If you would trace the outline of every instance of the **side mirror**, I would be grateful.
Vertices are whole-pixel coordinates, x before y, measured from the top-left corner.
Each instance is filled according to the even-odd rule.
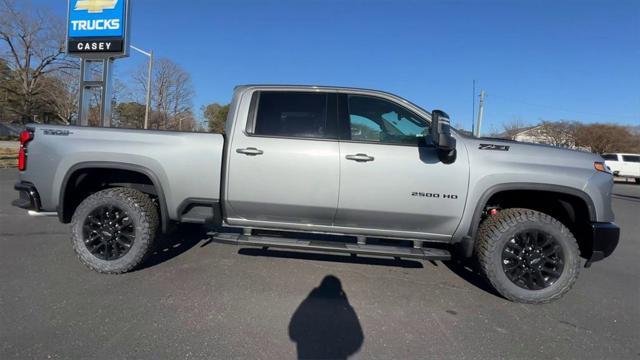
[[[450,121],[449,116],[444,112],[440,110],[433,110],[431,120],[431,132],[432,142],[436,149],[441,162],[448,164],[454,162],[456,157],[456,140],[451,134]]]

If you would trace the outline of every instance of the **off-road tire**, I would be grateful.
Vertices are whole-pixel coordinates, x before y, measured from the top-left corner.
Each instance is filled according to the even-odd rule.
[[[640,178],[635,178],[635,182],[636,184],[640,184]]]
[[[513,208],[504,210],[485,219],[480,226],[477,240],[475,244],[475,253],[481,270],[494,288],[507,299],[517,302],[535,304],[547,303],[558,299],[571,289],[577,279],[581,263],[577,241],[569,229],[556,219],[546,214],[534,210],[519,208]],[[534,229],[545,232],[553,236],[562,250],[564,258],[564,267],[560,276],[553,284],[546,288],[538,290],[531,290],[520,287],[510,280],[503,269],[502,254],[505,244],[513,238],[515,234],[526,229]]]
[[[159,224],[159,216],[158,211],[149,196],[139,191],[129,188],[110,188],[95,193],[85,199],[77,208],[72,219],[72,242],[73,248],[81,262],[91,269],[100,273],[111,274],[119,274],[131,271],[141,264],[152,251],[154,241]],[[104,205],[114,205],[125,211],[131,219],[135,228],[135,237],[131,246],[127,253],[120,258],[108,261],[100,259],[90,252],[84,242],[83,228],[85,220],[93,210]]]

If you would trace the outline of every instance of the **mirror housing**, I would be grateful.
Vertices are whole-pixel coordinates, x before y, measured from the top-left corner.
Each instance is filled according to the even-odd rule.
[[[456,157],[456,139],[451,134],[450,120],[448,115],[444,111],[438,110],[433,110],[431,118],[431,132],[432,142],[438,153],[440,161],[447,164],[454,162]]]

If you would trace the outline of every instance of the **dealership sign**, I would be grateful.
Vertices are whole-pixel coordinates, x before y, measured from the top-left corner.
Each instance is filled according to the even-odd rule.
[[[129,8],[129,0],[69,0],[67,32],[67,50],[69,54],[90,58],[120,57],[127,56],[128,52],[127,40],[129,27],[127,21]]]

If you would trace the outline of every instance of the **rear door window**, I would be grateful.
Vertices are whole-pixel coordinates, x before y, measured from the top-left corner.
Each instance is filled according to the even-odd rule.
[[[640,156],[636,155],[623,155],[622,157],[624,162],[627,162],[640,163]]]
[[[336,115],[335,94],[310,92],[304,92],[262,91],[253,96],[258,96],[257,107],[253,129],[249,129],[250,133],[261,136],[336,139]]]

